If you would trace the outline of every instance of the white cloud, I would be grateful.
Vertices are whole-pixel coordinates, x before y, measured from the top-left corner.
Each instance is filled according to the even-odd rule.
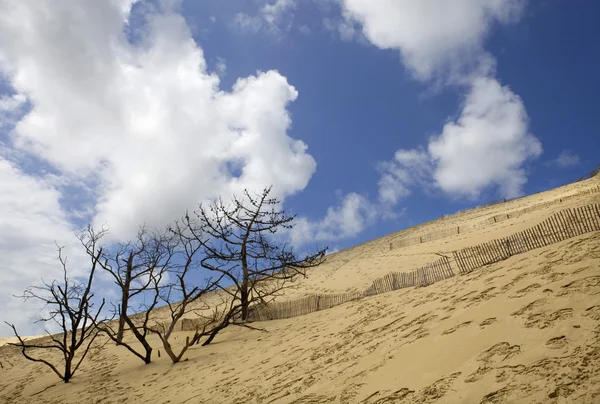
[[[409,194],[416,184],[427,187],[433,185],[454,196],[476,197],[486,188],[496,186],[504,197],[512,197],[520,194],[527,179],[523,164],[541,154],[541,143],[529,132],[527,114],[522,100],[507,87],[503,87],[494,76],[496,60],[482,48],[486,37],[495,23],[508,23],[516,21],[523,11],[525,0],[458,0],[454,1],[432,0],[413,1],[409,0],[341,0],[342,14],[346,21],[359,24],[366,39],[379,48],[399,50],[406,69],[418,80],[463,86],[467,88],[465,103],[458,119],[447,123],[439,135],[429,140],[427,150],[399,151],[417,156],[418,160],[395,159],[382,164],[379,185],[379,201],[393,204]]]
[[[499,84],[497,80],[490,78],[481,78],[474,80],[463,107],[461,115],[456,122],[450,122],[445,125],[441,134],[430,140],[428,150],[435,165],[434,178],[437,185],[445,192],[462,196],[477,197],[482,190],[493,185],[498,185],[501,195],[508,198],[520,195],[527,180],[523,164],[528,160],[539,157],[542,151],[541,143],[528,130],[528,117],[521,99],[508,88]]]
[[[312,242],[321,242],[339,240],[354,237],[364,230],[364,228],[373,223],[381,212],[377,206],[373,204],[365,197],[357,193],[351,192],[340,198],[339,205],[328,208],[326,215],[320,220],[312,221],[302,217],[297,218],[295,227],[291,230],[290,235],[291,240],[294,245],[300,245]]]
[[[57,259],[57,247],[55,243],[66,247],[64,252],[68,258],[70,275],[81,275],[85,267],[76,264],[85,259],[78,248],[74,248],[78,243],[75,237],[75,233],[59,203],[61,196],[59,191],[42,178],[34,177],[23,172],[11,162],[0,157],[0,251],[2,255],[0,262],[0,272],[2,279],[0,286],[0,307],[2,307],[2,320],[16,325],[18,330],[25,335],[38,335],[44,332],[42,328],[32,323],[39,318],[39,311],[43,308],[33,302],[25,304],[12,295],[21,295],[26,287],[39,284],[42,277],[49,282],[62,275],[62,269]],[[3,325],[2,330],[8,332]]]
[[[23,108],[26,106],[27,98],[22,94],[15,94],[13,95],[8,95],[0,96],[0,128],[11,126],[13,125],[23,112]]]
[[[275,0],[272,2],[265,2],[259,10],[257,15],[253,16],[245,13],[237,13],[234,15],[233,22],[234,27],[241,31],[255,34],[260,32],[264,32],[277,37],[281,37],[291,29],[294,17],[292,12],[297,6],[295,0]]]
[[[138,224],[145,221],[152,225],[163,224],[201,200],[219,195],[226,196],[245,187],[258,189],[272,183],[277,196],[284,198],[305,188],[317,166],[303,142],[288,137],[286,133],[292,122],[286,108],[299,94],[276,70],[237,80],[231,92],[220,91],[218,75],[208,73],[202,49],[195,43],[183,17],[168,10],[147,15],[147,25],[143,27],[141,45],[135,46],[126,41],[123,31],[126,15],[106,2],[15,2],[4,8],[0,23],[0,64],[16,91],[27,96],[33,107],[15,127],[12,137],[17,148],[34,152],[68,177],[81,178],[97,176],[99,183],[95,223],[109,222],[113,235],[124,237],[132,234]]]
[[[551,161],[552,164],[560,168],[568,168],[580,165],[580,158],[577,154],[570,150],[566,149],[561,152],[557,158]]]
[[[527,180],[523,164],[540,156],[542,151],[541,142],[528,131],[528,117],[522,100],[507,87],[503,87],[493,78],[480,78],[474,80],[465,100],[460,116],[455,120],[445,124],[441,133],[429,139],[427,150],[421,149],[397,151],[394,160],[382,164],[379,191],[380,201],[395,204],[402,198],[410,194],[413,187],[417,185],[428,189],[433,186],[452,196],[476,198],[487,188],[497,186],[502,197],[510,198],[520,195]]]
[[[257,16],[251,16],[245,13],[236,13],[233,19],[233,23],[236,28],[243,32],[258,33],[261,29],[263,24],[263,20]]]
[[[286,18],[291,10],[296,8],[296,4],[295,0],[276,0],[272,3],[268,3],[263,6],[261,10],[261,13],[265,21],[272,27],[276,27],[281,24],[283,19]]]
[[[430,158],[426,151],[421,149],[408,150],[400,149],[395,154],[394,160],[381,163],[379,169],[381,176],[378,184],[379,192],[379,199],[380,203],[392,206],[396,205],[401,199],[408,196],[412,193],[411,189],[415,184],[427,185],[427,179],[431,176],[432,168]]]
[[[217,60],[215,67],[215,70],[219,77],[222,77],[226,74],[227,68],[225,59],[218,57]]]
[[[383,49],[396,49],[400,51],[405,66],[419,79],[429,79],[442,72],[453,73],[480,63],[477,59],[482,57],[482,43],[494,22],[507,23],[515,20],[520,16],[525,0],[457,0],[453,1],[437,0],[341,0],[343,15],[348,22],[360,22],[364,36],[376,46]]]
[[[356,40],[360,38],[359,33],[361,32],[357,28],[353,21],[347,19],[339,18],[323,18],[323,24],[325,29],[340,37],[344,41],[349,41]]]
[[[148,11],[141,7],[136,12],[145,13],[143,26],[126,27],[132,2],[100,2],[0,1],[0,73],[18,96],[2,96],[1,113],[20,111],[10,126],[9,143],[0,148],[0,268],[4,281],[0,287],[0,304],[4,310],[2,320],[14,321],[26,333],[35,333],[22,311],[22,304],[11,297],[44,275],[49,281],[58,276],[54,240],[65,243],[73,239],[73,226],[68,219],[82,215],[75,211],[73,196],[85,191],[85,185],[97,184],[89,193],[91,204],[76,208],[92,214],[95,225],[109,223],[113,239],[129,238],[144,221],[150,226],[162,226],[185,212],[199,201],[240,192],[245,187],[256,190],[272,183],[274,195],[282,199],[304,189],[316,169],[316,161],[308,154],[306,144],[287,135],[291,120],[287,107],[299,94],[278,71],[257,72],[254,76],[238,79],[231,91],[221,91],[218,74],[208,71],[203,51],[193,39],[184,18],[171,10]],[[54,174],[36,177],[24,173],[24,167],[37,159]],[[124,34],[129,31],[136,35],[135,42],[130,43]],[[71,260],[75,260],[80,248],[68,253]]]

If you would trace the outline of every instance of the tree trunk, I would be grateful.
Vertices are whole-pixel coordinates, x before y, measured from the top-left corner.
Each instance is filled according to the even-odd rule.
[[[249,302],[248,304],[249,294],[247,289],[247,285],[242,285],[242,290],[240,291],[241,309],[241,317],[242,321],[246,321],[248,318],[248,311]]]
[[[125,281],[122,288],[122,300],[120,310],[119,324],[116,339],[118,344],[122,343],[123,337],[124,335],[125,321],[127,314],[129,295],[130,291],[131,277],[131,259],[128,263]]]
[[[241,320],[245,322],[248,318],[248,305],[249,293],[248,289],[249,281],[249,273],[247,259],[247,249],[246,251],[247,234],[242,245],[241,253],[243,276],[242,281],[240,289],[241,311]]]
[[[68,383],[70,380],[72,376],[71,368],[72,362],[72,357],[67,357],[65,363],[65,369],[64,373],[63,378],[64,383]]]

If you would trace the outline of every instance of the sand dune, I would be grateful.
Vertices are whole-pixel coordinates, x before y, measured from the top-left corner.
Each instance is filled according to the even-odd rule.
[[[593,232],[507,259],[496,264],[422,288],[410,288],[370,297],[300,317],[256,323],[268,332],[229,327],[210,346],[190,348],[186,361],[173,366],[165,355],[146,366],[112,343],[95,349],[70,384],[59,383],[43,366],[26,361],[13,346],[0,347],[0,403],[116,403],[120,402],[195,403],[591,403],[600,403],[600,232]],[[333,293],[363,290],[375,279],[391,271],[408,271],[436,259],[437,255],[511,234],[538,223],[556,211],[600,201],[599,193],[578,197],[486,227],[431,242],[390,250],[390,243],[399,238],[474,221],[573,194],[599,185],[598,177],[510,202],[465,212],[381,238],[331,255],[326,264],[312,272],[284,297],[291,300],[312,293]],[[188,333],[180,332],[175,339],[183,340]],[[158,340],[152,340],[155,347],[161,349]]]

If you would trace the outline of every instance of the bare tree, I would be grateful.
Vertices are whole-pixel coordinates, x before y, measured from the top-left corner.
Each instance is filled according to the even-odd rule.
[[[227,204],[220,200],[210,204],[207,209],[201,204],[195,214],[195,218],[186,217],[186,230],[204,246],[204,256],[201,261],[202,267],[222,276],[224,282],[219,282],[219,288],[232,299],[231,312],[226,315],[226,322],[215,328],[207,343],[211,342],[217,332],[239,316],[242,322],[249,320],[250,310],[253,305],[259,303],[267,304],[278,296],[299,276],[306,276],[306,270],[321,264],[324,260],[326,248],[313,253],[298,256],[287,243],[278,241],[275,236],[278,231],[292,228],[295,217],[277,209],[279,202],[276,198],[270,198],[271,187],[267,187],[261,194],[252,195],[247,189],[242,198],[234,197],[231,204]]]
[[[175,222],[174,226],[170,228],[170,233],[177,239],[177,256],[179,265],[174,265],[171,269],[170,274],[175,276],[176,280],[161,289],[155,284],[155,292],[165,302],[170,314],[169,322],[158,324],[151,330],[158,335],[166,352],[174,364],[179,362],[189,347],[198,343],[201,338],[207,335],[218,320],[218,311],[211,308],[203,299],[208,294],[216,290],[223,275],[217,277],[215,281],[208,278],[202,286],[189,286],[188,277],[193,271],[201,268],[199,255],[201,251],[202,244],[195,238],[189,236],[180,222]],[[187,337],[183,346],[177,354],[171,345],[170,338],[180,320],[189,312],[194,312],[198,325],[192,338]],[[213,316],[204,316],[205,311],[211,312]],[[174,300],[179,300],[175,304]]]
[[[172,261],[176,253],[177,240],[173,238],[169,232],[150,231],[143,225],[139,230],[135,241],[119,244],[111,253],[103,252],[99,264],[105,272],[112,276],[119,292],[118,303],[114,305],[113,317],[118,317],[116,328],[113,322],[105,322],[101,328],[116,344],[124,347],[147,364],[151,362],[152,347],[148,341],[150,333],[150,315],[160,301],[159,290],[166,277]],[[93,256],[98,254],[97,241],[105,235],[108,229],[104,228],[97,233],[90,226],[80,240],[85,247],[88,255]],[[135,338],[142,346],[141,350],[124,340],[124,333],[126,329],[132,332]],[[138,303],[139,312],[134,315],[134,302]]]
[[[43,302],[48,310],[48,316],[41,319],[37,322],[52,322],[60,328],[61,332],[54,335],[47,331],[49,342],[36,340],[31,342],[24,340],[19,334],[14,324],[7,323],[12,329],[19,342],[10,344],[21,348],[22,355],[28,360],[45,364],[61,379],[66,383],[70,381],[88,353],[92,344],[98,335],[97,324],[102,324],[100,317],[104,304],[104,298],[98,309],[94,311],[92,284],[96,269],[102,254],[101,247],[91,258],[91,269],[85,284],[69,278],[67,272],[67,259],[62,257],[62,247],[58,247],[58,258],[63,268],[63,278],[60,283],[56,280],[49,284],[42,280],[43,286],[32,286],[26,289],[22,297],[25,301],[33,299]],[[34,357],[29,352],[34,349],[39,349],[53,351],[59,351],[62,355],[63,365],[61,370],[59,365],[38,357]]]

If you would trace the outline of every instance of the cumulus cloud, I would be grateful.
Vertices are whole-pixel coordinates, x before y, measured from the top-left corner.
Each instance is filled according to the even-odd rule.
[[[304,189],[316,169],[316,163],[302,141],[288,136],[291,120],[287,107],[299,94],[278,71],[258,72],[254,75],[238,79],[230,91],[221,90],[218,74],[209,71],[202,48],[196,43],[183,17],[169,8],[161,9],[146,5],[133,9],[130,1],[74,2],[28,1],[0,1],[0,74],[15,95],[3,95],[0,101],[0,113],[9,135],[0,152],[0,268],[5,280],[0,286],[0,303],[6,310],[3,318],[21,324],[25,333],[34,333],[20,314],[20,303],[9,298],[38,280],[42,274],[50,280],[56,277],[56,240],[64,244],[74,240],[74,218],[92,220],[96,226],[109,223],[112,240],[131,238],[140,223],[161,227],[201,201],[221,195],[225,198],[246,188],[259,189],[272,184],[275,196],[283,199]],[[30,174],[31,160],[41,163],[43,176]],[[73,260],[80,249],[76,249],[68,255]],[[15,119],[11,123],[3,117],[9,115]],[[140,13],[135,20],[131,13]]]
[[[409,151],[400,149],[394,159],[380,165],[379,200],[392,204],[409,195],[415,185],[434,186],[451,195],[475,198],[486,188],[497,186],[500,194],[506,197],[513,197],[520,194],[527,179],[524,164],[540,155],[542,150],[540,142],[529,132],[527,114],[522,100],[507,87],[501,85],[495,77],[495,58],[485,51],[483,44],[494,24],[515,22],[523,12],[525,0],[460,0],[449,2],[441,0],[412,1],[408,0],[341,0],[342,14],[346,21],[359,24],[366,39],[379,48],[397,50],[405,67],[418,80],[459,86],[466,89],[465,101],[458,118],[447,123],[440,134],[429,139],[427,147]],[[409,156],[417,158],[410,161]]]
[[[97,223],[109,222],[114,235],[127,237],[144,221],[154,225],[167,222],[199,200],[239,192],[244,186],[257,190],[270,183],[279,197],[284,198],[305,188],[317,166],[303,142],[286,136],[292,121],[286,108],[299,94],[277,71],[262,72],[237,81],[230,93],[219,90],[219,76],[208,72],[203,52],[193,39],[183,17],[169,10],[147,13],[140,46],[133,46],[123,34],[128,14],[106,2],[31,3],[15,2],[8,5],[0,23],[0,62],[12,86],[31,101],[32,108],[15,126],[11,136],[16,147],[33,152],[68,177],[97,177],[99,197],[95,205]],[[65,27],[78,35],[69,35]]]
[[[411,189],[414,185],[419,184],[426,187],[428,177],[430,177],[432,171],[432,167],[430,157],[426,151],[422,149],[409,150],[401,149],[396,152],[393,160],[381,163],[379,169],[381,176],[378,185],[380,203],[391,206],[395,205],[403,198],[408,196],[412,193]]]
[[[580,158],[577,154],[570,150],[564,149],[557,157],[557,158],[551,161],[551,164],[557,167],[562,168],[568,168],[580,165]]]
[[[0,262],[0,272],[2,279],[0,286],[0,307],[2,307],[2,320],[15,324],[20,331],[26,334],[34,335],[43,333],[43,329],[32,323],[39,318],[41,307],[22,303],[12,295],[20,295],[27,286],[39,283],[42,277],[49,282],[61,276],[62,270],[57,260],[57,244],[66,248],[64,252],[73,265],[69,267],[73,276],[79,275],[84,267],[77,264],[85,260],[76,244],[75,232],[60,204],[61,192],[45,180],[25,173],[12,162],[0,157],[0,251],[2,255]]]
[[[497,185],[502,196],[510,198],[520,195],[527,180],[523,165],[526,161],[539,157],[542,152],[541,142],[528,132],[528,117],[522,100],[507,87],[499,84],[497,80],[489,78],[480,78],[475,80],[468,94],[460,116],[456,122],[450,122],[445,125],[441,134],[430,140],[428,149],[435,167],[433,176],[437,185],[444,191],[452,194],[473,197],[477,197],[481,191],[490,186]]]
[[[293,244],[300,245],[312,242],[321,242],[332,241],[350,238],[355,236],[361,232],[377,218],[381,211],[377,206],[373,204],[365,197],[357,193],[351,192],[340,198],[339,203],[335,206],[328,208],[326,215],[321,219],[312,221],[306,218],[301,217],[296,220],[296,225],[290,232],[290,237]]]
[[[382,174],[379,184],[379,199],[395,205],[402,197],[410,195],[412,188],[417,185],[421,187],[435,187],[448,194],[459,197],[476,198],[489,187],[497,186],[501,196],[511,198],[520,195],[527,180],[523,165],[528,161],[539,157],[542,152],[541,142],[528,131],[528,117],[522,100],[507,87],[501,85],[494,78],[478,78],[472,82],[472,86],[467,94],[459,118],[445,124],[441,133],[430,138],[427,149],[403,150],[397,151],[394,160],[382,164]]]
[[[433,75],[451,71],[459,71],[476,63],[484,55],[482,46],[486,35],[495,22],[506,23],[518,19],[524,6],[524,0],[458,0],[454,1],[434,0],[415,1],[411,0],[341,0],[343,15],[350,23],[357,22],[361,25],[364,36],[374,45],[383,49],[395,49],[400,51],[404,65],[420,80],[430,79]]]

